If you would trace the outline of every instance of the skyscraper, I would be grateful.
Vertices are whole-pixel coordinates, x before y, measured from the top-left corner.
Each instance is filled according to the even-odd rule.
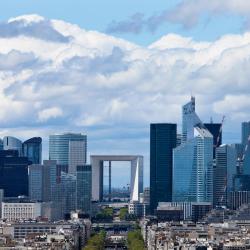
[[[77,209],[89,214],[91,213],[91,206],[92,186],[92,174],[91,165],[84,165],[80,166],[77,166],[77,170],[76,189],[76,207]]]
[[[29,166],[29,197],[31,200],[44,201],[51,201],[52,199],[53,194],[53,190],[55,187],[57,179],[57,170],[56,161],[44,160],[43,165],[39,164],[33,164]]]
[[[243,122],[242,125],[242,131],[241,138],[242,136],[241,141],[242,145],[244,145],[244,146],[248,143],[248,139],[250,135],[250,121],[248,122]]]
[[[177,131],[176,124],[161,123],[163,124],[151,124],[150,127],[150,209],[152,214],[157,207],[158,202],[165,202],[172,201],[172,154],[173,150],[176,146],[177,136]]]
[[[202,126],[194,126],[194,138],[189,140],[173,150],[173,201],[178,202],[183,201],[204,202],[213,202],[213,137],[209,131],[201,125]]]
[[[42,158],[42,138],[40,137],[34,137],[30,139],[29,139],[24,142],[23,142],[22,146],[23,152],[23,156],[28,157],[29,161],[31,161],[33,165],[34,164],[41,164]]]
[[[195,97],[191,97],[191,101],[186,104],[182,107],[182,142],[184,143],[189,140],[194,138],[194,126],[202,123],[195,111]]]
[[[18,151],[18,155],[21,156],[22,156],[22,142],[18,139],[14,137],[10,136],[5,136],[3,139],[3,149],[6,150],[16,150]]]
[[[228,202],[230,192],[233,191],[233,178],[236,173],[236,152],[235,148],[229,145],[222,145],[216,149],[216,164],[214,172],[214,205],[222,205],[226,206]]]
[[[19,157],[18,155],[18,151],[16,150],[3,150],[1,151],[0,152],[0,189],[4,189],[5,196],[8,197],[16,197],[22,195],[28,196],[28,166],[30,162],[28,161],[27,157]]]
[[[29,183],[29,197],[31,200],[38,201],[42,201],[43,197],[43,166],[39,164],[33,164],[28,167]]]
[[[220,123],[205,123],[204,125],[213,136],[213,142],[214,148],[213,153],[213,157],[215,160],[215,155],[216,147],[219,147],[222,143],[222,133],[221,128],[222,124]]]
[[[243,122],[242,125],[242,144],[244,148],[244,156],[242,158],[243,170],[243,174],[245,174],[250,175],[250,141],[249,142],[250,134],[250,122]],[[248,147],[245,146],[248,145]]]
[[[71,168],[69,169],[71,173],[75,173],[76,167],[77,165],[81,164],[86,163],[87,145],[87,136],[82,134],[81,134],[65,133],[67,134],[62,134],[50,135],[49,138],[49,159],[52,160],[56,160],[58,165],[59,165],[63,168],[66,169]]]

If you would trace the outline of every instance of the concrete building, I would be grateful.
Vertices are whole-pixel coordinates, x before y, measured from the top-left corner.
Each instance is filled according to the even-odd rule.
[[[111,187],[111,174],[112,164],[111,166],[112,161],[126,161],[131,163],[130,188],[130,201],[139,201],[139,195],[143,190],[143,157],[136,155],[93,155],[89,158],[91,159],[92,173],[92,199],[95,201],[103,201],[103,171],[104,161],[109,162],[109,186]]]
[[[2,202],[2,205],[1,218],[10,221],[14,221],[27,219],[35,219],[38,217],[42,216],[42,205],[41,203],[27,202],[23,203],[19,202]]]

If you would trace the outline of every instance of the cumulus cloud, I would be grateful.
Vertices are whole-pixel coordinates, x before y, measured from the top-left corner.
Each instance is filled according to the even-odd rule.
[[[197,96],[197,110],[204,121],[210,120],[210,116],[214,116],[214,120],[220,120],[223,114],[227,114],[228,124],[234,124],[239,123],[239,119],[247,119],[250,115],[248,98],[250,77],[249,69],[250,65],[250,33],[247,32],[241,35],[227,35],[213,42],[198,42],[190,38],[174,34],[168,34],[147,47],[142,47],[114,37],[96,32],[83,30],[75,25],[56,20],[48,20],[43,24],[45,32],[55,30],[60,36],[71,37],[63,42],[57,42],[41,37],[34,38],[31,32],[29,37],[19,32],[9,37],[0,36],[0,122],[3,130],[9,128],[21,128],[38,129],[46,128],[47,133],[51,133],[51,126],[60,131],[64,128],[80,131],[94,127],[104,129],[97,135],[108,140],[116,126],[118,138],[124,132],[124,128],[136,127],[133,135],[137,135],[145,144],[149,122],[181,122],[181,105],[188,101],[191,94]],[[44,18],[36,16],[26,16],[12,19],[16,26],[8,27],[15,30],[19,25],[40,25]],[[92,131],[95,137],[97,132]]]
[[[11,38],[19,36],[25,36],[48,41],[63,43],[68,42],[70,38],[65,36],[64,36],[57,31],[50,25],[50,21],[43,18],[39,18],[36,16],[23,16],[16,19],[12,18],[8,22],[4,22],[0,23],[0,37],[5,38]]]
[[[44,109],[38,112],[38,120],[42,122],[46,122],[48,120],[52,118],[55,118],[63,116],[63,112],[60,108],[56,107],[52,107],[50,108]]]
[[[143,31],[148,31],[153,32],[157,29],[162,25],[168,23],[176,23],[181,25],[185,28],[189,29],[193,27],[199,23],[200,17],[206,14],[215,15],[215,16],[227,14],[231,14],[243,17],[245,19],[243,25],[245,28],[249,28],[250,22],[249,13],[250,15],[250,2],[245,0],[211,0],[207,1],[201,0],[183,0],[172,9],[165,10],[159,13],[153,15],[149,17],[147,17],[141,13],[137,13],[133,15],[126,20],[118,21],[113,21],[109,24],[107,28],[107,32],[112,33],[133,33],[137,34]]]

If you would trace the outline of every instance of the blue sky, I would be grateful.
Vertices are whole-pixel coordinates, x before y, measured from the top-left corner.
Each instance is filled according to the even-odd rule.
[[[3,21],[16,16],[27,14],[37,14],[52,19],[61,19],[68,22],[76,24],[85,29],[92,30],[97,30],[101,32],[105,32],[109,24],[113,21],[120,21],[128,19],[136,13],[141,13],[148,17],[159,14],[163,11],[174,9],[181,1],[173,0],[165,1],[167,0],[128,0],[124,1],[110,0],[103,1],[97,0],[88,1],[84,0],[73,0],[69,1],[63,0],[25,0],[21,1],[17,0],[9,0],[1,2],[1,15],[0,20]],[[139,34],[117,33],[111,35],[113,35],[124,38],[142,45],[147,45],[155,41],[167,33],[175,33],[191,37],[196,40],[212,41],[225,34],[233,33],[237,34],[242,32],[242,23],[245,21],[243,16],[227,13],[220,15],[203,14],[199,19],[199,23],[190,29],[184,29],[181,24],[168,22],[163,24],[153,33],[146,31]]]
[[[133,0],[120,1],[114,0],[100,1],[28,0],[7,0],[1,2],[0,35],[0,136],[13,135],[24,140],[34,136],[42,136],[44,140],[44,158],[48,157],[48,135],[67,131],[88,133],[88,154],[139,154],[145,156],[145,184],[149,183],[149,124],[153,122],[178,122],[179,133],[181,126],[181,106],[188,102],[191,94],[196,95],[197,112],[204,122],[208,122],[212,115],[215,122],[220,122],[223,115],[227,115],[223,131],[224,143],[240,142],[240,122],[250,120],[250,87],[250,32],[250,2],[243,0],[168,0]],[[115,183],[125,185],[127,181],[122,175],[129,176],[128,167],[120,174],[116,174]]]

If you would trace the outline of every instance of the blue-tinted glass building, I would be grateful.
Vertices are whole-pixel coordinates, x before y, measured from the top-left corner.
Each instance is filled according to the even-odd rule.
[[[3,149],[6,150],[14,150],[18,151],[18,155],[21,156],[22,156],[22,141],[14,137],[10,136],[5,136],[3,139]]]
[[[174,149],[173,156],[173,201],[176,202],[192,201],[195,202],[213,202],[213,137],[210,132],[202,126],[194,126],[194,138],[189,140],[178,147]]]
[[[77,166],[77,171],[76,176],[77,174],[76,189],[76,208],[88,214],[92,213],[91,212],[91,206],[92,186],[92,172],[91,165],[84,165],[80,166]]]
[[[172,162],[173,150],[176,146],[177,136],[177,128],[176,124],[162,123],[157,124],[151,124],[150,127],[150,209],[152,214],[157,207],[158,202],[165,202],[172,201]]]
[[[49,135],[49,159],[52,160],[56,160],[58,165],[64,170],[68,168],[70,166],[72,170],[73,169],[71,173],[73,174],[74,170],[78,164],[85,164],[86,162],[87,146],[87,136],[82,134],[67,133],[63,134]]]
[[[235,148],[229,145],[222,145],[216,149],[216,163],[214,171],[214,193],[213,197],[214,201],[214,205],[226,206],[228,202],[229,198],[229,193],[234,190],[233,189],[233,179],[237,172],[236,167],[237,154]]]
[[[33,164],[41,164],[42,158],[42,138],[40,137],[34,137],[32,138],[27,140],[22,144],[23,156],[27,157],[32,163]]]
[[[4,189],[5,196],[8,197],[16,197],[22,195],[28,196],[28,166],[30,163],[27,158],[28,157],[20,157],[18,156],[19,154],[17,150],[3,150],[1,151],[0,152],[0,189]]]

